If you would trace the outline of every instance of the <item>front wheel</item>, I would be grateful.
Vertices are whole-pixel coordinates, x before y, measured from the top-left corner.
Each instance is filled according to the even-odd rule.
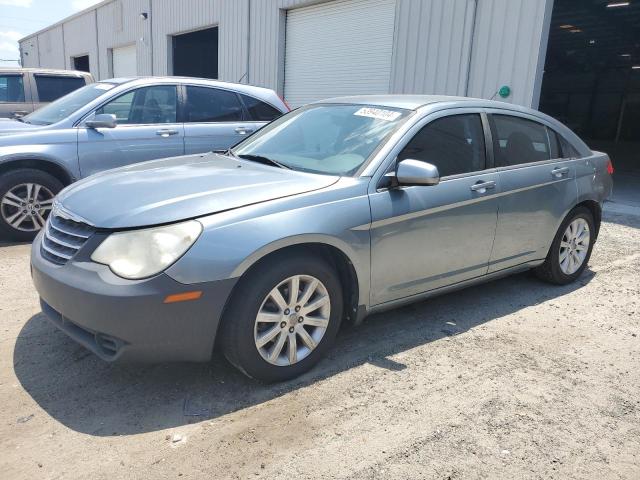
[[[36,169],[17,169],[5,173],[0,176],[0,238],[18,241],[31,241],[43,226],[52,208],[54,196],[63,188],[62,183],[50,174]]]
[[[333,342],[339,327],[343,308],[342,290],[338,277],[332,267],[321,259],[301,255],[287,256],[278,255],[258,266],[240,281],[223,320],[221,347],[227,359],[249,377],[268,382],[282,381],[293,378],[309,370],[322,358]]]
[[[594,222],[592,213],[586,207],[577,207],[569,213],[561,225],[555,237],[545,262],[534,270],[536,275],[543,280],[560,285],[568,284],[576,280],[582,273],[586,267],[592,252],[595,236]]]

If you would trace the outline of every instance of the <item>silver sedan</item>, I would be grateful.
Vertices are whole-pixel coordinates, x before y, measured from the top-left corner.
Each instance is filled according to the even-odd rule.
[[[607,155],[591,151],[575,134],[552,118],[529,109],[491,101],[432,96],[379,96],[334,99],[312,104],[285,115],[224,154],[209,154],[160,160],[101,173],[70,186],[59,195],[46,226],[32,246],[33,279],[45,314],[55,325],[106,361],[209,360],[215,344],[246,375],[268,381],[282,381],[307,371],[327,353],[343,320],[358,324],[368,314],[532,268],[540,278],[558,284],[570,283],[583,273],[599,232],[602,202],[611,193],[613,168]]]

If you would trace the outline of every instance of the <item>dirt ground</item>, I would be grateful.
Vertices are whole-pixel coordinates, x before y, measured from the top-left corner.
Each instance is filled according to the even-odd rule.
[[[450,479],[475,478],[640,479],[640,215],[607,213],[589,268],[577,284],[564,287],[547,286],[525,273],[369,318],[360,328],[342,331],[330,357],[300,380],[270,387],[246,379],[220,359],[205,365],[181,364],[140,367],[123,367],[107,365],[61,334],[42,317],[29,276],[28,245],[0,246],[0,404],[0,477],[4,479],[67,478],[89,479],[232,478]]]

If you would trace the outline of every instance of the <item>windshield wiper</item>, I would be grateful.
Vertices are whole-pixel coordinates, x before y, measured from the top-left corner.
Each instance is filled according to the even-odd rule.
[[[291,170],[292,168],[277,161],[264,156],[258,155],[246,154],[242,154],[235,157],[260,163],[274,166],[279,167],[285,169]],[[230,155],[235,155],[229,150]]]
[[[22,123],[30,123],[28,122],[21,117],[16,117],[13,119]]]

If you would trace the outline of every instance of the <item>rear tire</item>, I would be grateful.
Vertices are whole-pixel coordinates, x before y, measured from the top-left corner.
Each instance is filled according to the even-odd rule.
[[[595,240],[595,226],[593,216],[590,210],[584,207],[576,207],[566,217],[560,226],[544,263],[538,267],[534,269],[535,275],[542,280],[559,285],[564,285],[574,281],[584,272],[590,258]]]
[[[260,264],[243,277],[235,290],[223,319],[219,344],[226,358],[235,366],[249,377],[268,382],[280,382],[296,377],[309,370],[322,358],[332,345],[340,325],[343,309],[342,291],[338,275],[328,263],[319,258],[296,254],[292,255],[277,255]]]
[[[58,192],[63,188],[63,184],[53,176],[43,171],[35,169],[18,169],[6,172],[0,176],[0,238],[16,241],[29,241],[33,240],[42,227],[51,210],[53,199]]]

